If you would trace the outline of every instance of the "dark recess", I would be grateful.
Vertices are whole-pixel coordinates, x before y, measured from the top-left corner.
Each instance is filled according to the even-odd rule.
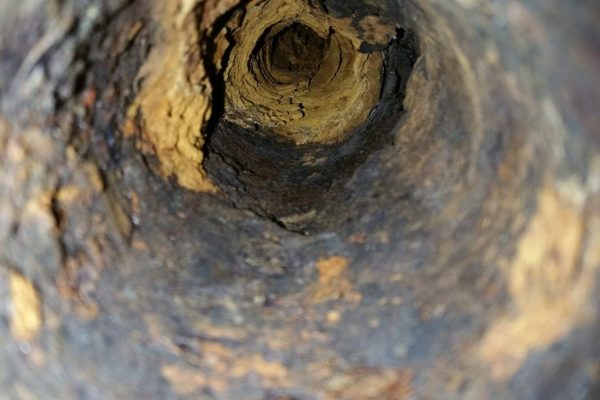
[[[403,102],[410,73],[419,54],[418,41],[414,32],[407,27],[384,51],[384,66],[382,70],[382,88],[380,100],[363,126],[353,132],[342,142],[331,145],[299,145],[276,135],[260,126],[248,130],[222,119],[223,104],[214,107],[221,112],[215,119],[207,139],[205,168],[213,180],[222,190],[225,197],[237,208],[250,210],[260,216],[269,219],[291,231],[307,234],[317,233],[331,227],[342,220],[346,209],[353,207],[345,200],[352,197],[345,185],[348,180],[372,153],[391,143],[394,129],[404,113]],[[264,50],[269,49],[272,65],[297,74],[298,80],[313,73],[329,42],[302,24],[293,23],[269,41],[259,40],[255,53],[255,57],[265,57]],[[215,87],[223,91],[225,84],[221,75]],[[222,93],[215,97],[221,102],[224,97]]]

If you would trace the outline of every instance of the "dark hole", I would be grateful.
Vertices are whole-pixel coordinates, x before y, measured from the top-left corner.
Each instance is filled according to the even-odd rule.
[[[263,50],[269,51],[272,66],[280,70],[297,74],[303,77],[307,77],[315,74],[324,57],[328,47],[328,40],[320,36],[313,30],[305,25],[298,23],[294,23],[280,32],[268,42]]]
[[[401,117],[406,85],[418,53],[418,45],[415,35],[411,32],[393,42],[384,52],[385,64],[380,101],[365,124],[339,143],[326,145],[298,145],[271,132],[258,124],[254,129],[246,129],[221,118],[207,141],[205,167],[211,178],[222,190],[223,194],[235,207],[250,210],[279,224],[292,231],[308,234],[322,231],[342,222],[352,206],[347,200],[352,194],[345,185],[357,168],[375,151],[390,143],[394,127]],[[297,23],[256,45],[256,54],[264,68],[264,56],[273,56],[279,72],[287,72],[289,79],[298,79],[298,71],[309,74],[318,66],[317,59],[328,50],[329,40],[321,38],[311,29]],[[272,44],[274,53],[265,51]],[[290,55],[285,61],[284,55]]]

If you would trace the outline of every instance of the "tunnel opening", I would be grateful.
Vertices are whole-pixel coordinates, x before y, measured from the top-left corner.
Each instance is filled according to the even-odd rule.
[[[263,63],[269,62],[274,77],[290,75],[297,82],[307,80],[316,74],[329,46],[328,40],[320,36],[313,30],[309,27],[300,23],[293,23],[266,42],[259,42],[256,49],[260,53],[259,57],[263,60]]]
[[[344,213],[351,205],[352,194],[346,183],[371,154],[393,142],[393,129],[401,119],[406,88],[413,67],[419,55],[418,40],[413,30],[397,21],[393,24],[378,20],[381,28],[391,32],[379,46],[367,45],[374,36],[351,25],[340,16],[332,17],[324,9],[308,5],[304,2],[293,2],[279,14],[271,12],[279,3],[272,0],[261,5],[248,6],[243,15],[227,33],[227,39],[216,36],[217,48],[227,42],[227,59],[219,78],[224,103],[206,140],[204,168],[223,196],[237,208],[249,210],[291,231],[307,234],[324,231],[344,219]]]

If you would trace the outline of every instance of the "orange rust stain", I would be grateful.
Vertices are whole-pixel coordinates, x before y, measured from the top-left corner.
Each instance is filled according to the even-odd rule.
[[[202,332],[203,336],[217,340],[241,341],[247,338],[248,334],[244,330],[229,326],[219,326],[203,321],[204,322],[194,323],[194,330],[198,332]]]
[[[331,325],[333,326],[337,326],[342,320],[342,316],[340,312],[336,311],[331,311],[327,313],[326,318],[327,322]]]
[[[10,321],[10,326],[11,334],[15,340],[28,341],[35,339],[42,327],[42,319],[41,302],[40,297],[33,283],[20,274],[13,272],[10,275],[10,293],[13,310]]]
[[[82,195],[80,187],[73,185],[67,185],[69,186],[64,186],[60,188],[56,194],[57,201],[68,204],[77,201]]]
[[[201,354],[196,361],[200,369],[207,371],[203,373],[189,369],[181,371],[177,370],[171,370],[169,375],[172,383],[176,384],[186,379],[193,378],[193,387],[186,387],[186,392],[209,388],[218,393],[224,393],[239,380],[244,379],[251,375],[257,377],[265,388],[283,388],[291,386],[287,368],[281,363],[267,360],[260,354],[238,354],[233,350],[216,342],[205,341],[200,343],[199,350]]]
[[[347,258],[339,256],[334,256],[326,258],[322,258],[317,261],[316,266],[318,274],[318,281],[310,287],[310,298],[312,302],[317,304],[335,300],[342,299],[352,302],[360,302],[362,299],[362,295],[354,290],[352,284],[347,275],[347,271],[349,263]]]
[[[245,377],[252,373],[255,373],[268,383],[274,384],[284,382],[287,378],[288,372],[284,365],[280,363],[266,360],[262,355],[257,354],[239,358],[238,361],[233,364],[231,371],[231,377]]]
[[[174,391],[177,395],[186,396],[192,395],[200,391],[208,385],[208,379],[202,372],[189,368],[184,367],[177,365],[166,365],[161,368],[161,374],[171,385]]]
[[[332,376],[325,384],[325,389],[327,392],[326,399],[331,400],[404,400],[413,398],[414,394],[414,390],[412,386],[412,382],[414,378],[414,372],[409,369],[393,369],[357,369],[344,374]]]
[[[150,249],[146,242],[141,239],[137,238],[133,240],[131,245],[132,247],[133,248],[139,251],[146,252],[148,252]]]
[[[271,388],[280,387],[288,387],[290,384],[287,368],[281,363],[274,361],[266,360],[262,354],[240,354],[229,348],[219,343],[208,341],[201,341],[199,344],[199,350],[201,354],[199,360],[200,365],[207,367],[210,372],[210,388],[218,392],[223,392],[227,391],[229,386],[234,384],[235,380],[247,378],[250,375],[256,375],[261,381],[263,386]]]
[[[126,135],[138,133],[139,122],[140,150],[156,156],[159,162],[161,174],[166,177],[174,176],[181,186],[191,190],[212,192],[216,190],[202,168],[203,154],[201,149],[204,142],[203,129],[211,114],[212,89],[202,62],[198,44],[201,39],[196,23],[194,10],[198,2],[186,0],[162,0],[154,3],[153,17],[161,28],[156,33],[152,50],[138,74],[137,81],[144,83],[128,111],[128,119],[123,128]]]
[[[141,208],[139,195],[135,191],[131,191],[130,194],[130,205],[132,214],[139,217],[141,214]]]
[[[334,256],[332,257],[319,259],[316,265],[316,267],[319,273],[319,281],[322,283],[326,283],[334,279],[342,278],[346,273],[349,262],[347,258],[339,256]]]
[[[83,93],[82,98],[82,103],[86,109],[91,111],[93,108],[96,102],[97,97],[97,93],[95,89],[93,88],[89,88]]]
[[[512,261],[504,267],[514,305],[513,312],[495,321],[478,346],[479,355],[492,366],[491,375],[498,381],[506,381],[517,371],[525,360],[529,352],[547,347],[569,333],[575,326],[586,318],[587,309],[586,304],[592,291],[594,274],[599,264],[595,262],[582,262],[583,245],[585,232],[584,217],[581,209],[568,201],[562,196],[552,189],[547,189],[539,195],[537,212],[531,221],[518,246],[516,255]],[[591,248],[600,248],[600,242],[596,239],[596,243]]]
[[[195,350],[187,351],[174,344],[171,338],[173,333],[168,331],[163,321],[156,315],[148,314],[144,318],[151,339],[154,344],[161,346],[187,363],[186,365],[172,364],[167,364],[162,367],[161,371],[163,375],[171,384],[176,392],[181,395],[190,395],[197,394],[203,390],[208,389],[216,393],[225,393],[240,381],[249,377],[260,380],[263,387],[268,388],[288,388],[291,384],[288,368],[280,362],[266,359],[264,355],[259,353],[247,353],[238,351],[237,346],[226,346],[218,342],[222,340],[238,341],[245,339],[247,334],[234,328],[216,326],[206,323],[199,323],[194,326],[195,331],[211,338],[195,340]]]

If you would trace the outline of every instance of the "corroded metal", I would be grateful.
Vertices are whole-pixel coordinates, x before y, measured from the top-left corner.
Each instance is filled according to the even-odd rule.
[[[350,24],[363,39],[362,53],[385,51],[387,40],[414,32],[419,56],[396,71],[413,71],[407,82],[381,90],[405,94],[390,113],[399,116],[365,132],[381,139],[352,161],[318,170],[331,189],[279,193],[288,203],[277,203],[277,190],[294,176],[251,163],[264,149],[297,151],[295,144],[274,148],[271,139],[242,139],[240,127],[213,120],[222,93],[214,74],[224,71],[215,43],[238,11],[254,6],[254,1],[180,0],[44,1],[0,2],[0,398],[394,399],[594,399],[599,397],[600,143],[597,107],[600,102],[599,6],[594,3],[543,0],[310,1],[312,7]],[[349,155],[366,142],[356,141],[329,150]],[[218,148],[252,146],[220,159]],[[236,176],[247,171],[264,179],[240,179],[250,190],[237,185]],[[281,219],[285,205],[297,208],[299,215]],[[266,198],[280,208],[258,209]],[[306,157],[305,165],[318,165],[318,158]]]

